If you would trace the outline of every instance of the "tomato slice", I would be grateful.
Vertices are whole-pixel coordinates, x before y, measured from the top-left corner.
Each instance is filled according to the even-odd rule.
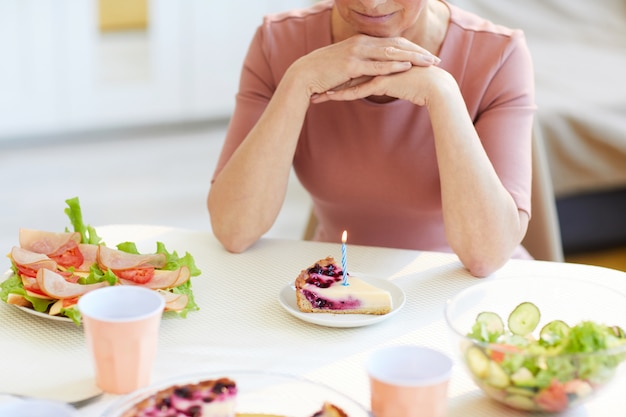
[[[80,278],[80,276],[71,274],[64,271],[55,271],[65,278],[66,281],[72,283],[77,283]]]
[[[33,294],[43,296],[40,298],[51,298],[46,293],[42,291],[36,283],[32,285],[24,285],[24,290],[29,292]]]
[[[75,241],[71,241],[66,245],[61,248],[56,252],[47,256],[57,262],[57,264],[66,268],[71,267],[79,268],[83,264],[84,260],[84,256],[80,251],[78,245]]]
[[[550,412],[557,412],[565,410],[568,406],[569,400],[563,384],[554,378],[550,386],[540,391],[536,398],[536,403],[540,405],[543,410]]]
[[[493,360],[498,363],[502,362],[508,353],[513,353],[521,351],[518,347],[512,345],[500,344],[494,344],[494,346],[497,346],[497,350],[491,350],[490,355]]]
[[[36,278],[37,274],[37,270],[31,268],[16,264],[17,269],[19,274],[20,275],[33,278]]]
[[[120,278],[132,281],[138,284],[144,284],[148,282],[153,278],[154,274],[154,267],[144,267],[140,268],[125,270],[121,270],[113,271],[115,275]]]
[[[77,304],[78,300],[79,297],[74,297],[70,298],[62,299],[62,304],[63,308],[66,308],[71,306]]]

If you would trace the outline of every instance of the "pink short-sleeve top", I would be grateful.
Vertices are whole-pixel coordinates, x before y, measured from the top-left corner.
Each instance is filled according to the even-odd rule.
[[[312,104],[308,109],[293,161],[294,170],[303,187],[310,193],[319,224],[314,239],[324,241],[339,241],[343,230],[348,230],[350,243],[356,244],[426,250],[451,251],[444,234],[439,177],[432,129],[427,109],[402,100],[382,104],[364,100]],[[519,208],[530,215],[531,159],[531,133],[535,106],[532,62],[522,31],[501,27],[446,2],[451,12],[450,24],[439,54],[441,67],[456,79],[484,148],[502,182]],[[331,43],[331,1],[322,1],[307,9],[267,16],[252,40],[242,71],[236,106],[214,176],[220,171],[260,117],[285,71],[299,57]],[[284,117],[290,117],[288,109],[284,109]]]

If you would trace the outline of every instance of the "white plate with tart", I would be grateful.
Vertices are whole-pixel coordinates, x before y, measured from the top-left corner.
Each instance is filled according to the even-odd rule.
[[[354,284],[357,278],[361,282],[379,289],[388,293],[391,301],[389,311],[384,314],[357,314],[349,312],[346,310],[334,310],[329,309],[328,312],[306,312],[301,310],[296,299],[296,294],[297,290],[295,285],[291,283],[282,288],[279,294],[279,301],[282,307],[290,314],[299,319],[313,324],[330,327],[348,328],[365,326],[374,324],[390,318],[400,310],[405,304],[405,295],[402,289],[390,281],[384,279],[371,277],[358,273],[354,273],[354,277],[348,278],[348,284]],[[324,303],[318,300],[316,304]]]
[[[150,414],[155,407],[162,411],[173,411],[185,409],[189,416],[189,407],[194,407],[194,415],[207,416],[218,415],[222,416],[245,417],[262,416],[266,417],[311,416],[337,416],[342,414],[327,413],[318,414],[326,404],[341,410],[349,417],[371,417],[371,413],[365,407],[343,394],[325,385],[300,377],[284,374],[256,371],[223,371],[180,376],[160,382],[122,397],[106,410],[102,417],[142,417]]]

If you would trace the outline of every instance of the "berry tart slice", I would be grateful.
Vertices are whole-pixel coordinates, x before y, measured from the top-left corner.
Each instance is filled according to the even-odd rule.
[[[311,417],[348,417],[348,415],[340,408],[328,402],[325,402],[320,410]]]
[[[140,402],[122,414],[122,417],[286,417],[270,414],[262,414],[236,413],[235,408],[238,389],[235,382],[231,379],[225,377],[217,379],[201,381],[197,383],[173,386],[162,390]],[[320,410],[315,413],[310,417],[349,417],[342,409],[326,401]]]
[[[328,402],[325,402],[320,410],[315,413],[310,417],[349,417],[342,409]],[[284,416],[264,414],[236,414],[236,417],[286,417]]]
[[[320,260],[310,267],[301,271],[300,275],[295,280],[297,306],[302,312],[350,314],[366,314],[383,315],[389,313],[392,307],[392,300],[389,292],[368,283],[351,275],[348,280],[348,285],[343,285],[343,274],[342,267],[336,263],[333,257],[327,257]]]
[[[237,393],[237,387],[235,382],[228,378],[218,378],[220,379],[202,381],[194,384],[175,386],[162,390],[142,401],[126,412],[121,417],[235,417],[235,401]]]

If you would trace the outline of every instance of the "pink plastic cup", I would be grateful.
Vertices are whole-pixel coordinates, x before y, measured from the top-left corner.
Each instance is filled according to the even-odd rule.
[[[406,345],[384,348],[373,353],[369,358],[367,364],[367,370],[370,382],[371,400],[371,407],[374,417],[444,417],[447,410],[447,390],[453,363],[452,359],[440,352],[426,347]]]
[[[159,327],[165,304],[164,298],[156,291],[137,286],[118,285],[95,290],[84,295],[79,299],[78,306],[81,313],[87,345],[94,359],[96,383],[103,391],[114,394],[125,394],[145,386],[149,385],[157,347]]]

